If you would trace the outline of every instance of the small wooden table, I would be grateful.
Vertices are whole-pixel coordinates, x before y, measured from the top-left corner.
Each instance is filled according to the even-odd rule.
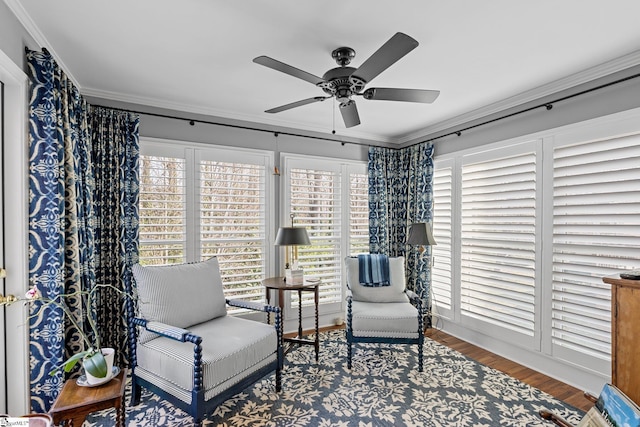
[[[267,304],[270,304],[270,298],[271,290],[278,290],[278,303],[280,308],[284,313],[284,292],[298,290],[298,336],[294,338],[284,338],[284,341],[294,344],[305,345],[313,345],[315,349],[315,355],[316,363],[319,359],[319,321],[318,317],[319,289],[320,281],[314,282],[306,282],[296,285],[287,284],[282,277],[265,278],[262,282],[265,287]],[[302,291],[309,291],[314,292],[315,314],[315,339],[313,340],[303,338],[302,321]]]
[[[612,377],[611,382],[636,403],[640,403],[640,368],[637,364],[640,360],[638,354],[637,341],[640,336],[640,280],[622,279],[617,273],[616,275],[602,278],[604,282],[611,285],[611,347]]]
[[[126,369],[122,369],[118,375],[108,382],[102,385],[93,387],[86,387],[77,385],[76,379],[71,379],[66,381],[61,392],[55,401],[49,413],[52,415],[54,425],[59,425],[64,421],[66,426],[81,427],[87,415],[93,412],[114,407],[116,411],[116,426],[120,427],[124,427],[125,421],[125,406],[123,402],[126,380]]]

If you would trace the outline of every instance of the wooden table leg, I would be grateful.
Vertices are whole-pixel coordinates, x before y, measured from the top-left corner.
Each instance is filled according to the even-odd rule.
[[[267,306],[268,305],[270,305],[270,291],[268,287],[265,287],[266,299]],[[267,324],[271,324],[271,316],[269,311],[268,310],[266,314],[267,318]]]
[[[314,290],[315,315],[315,340],[314,344],[315,350],[316,362],[320,361],[319,360],[319,316],[318,312],[319,300],[319,286],[316,286]]]
[[[298,338],[302,338],[303,336],[302,321],[302,291],[300,288],[298,291]]]
[[[116,426],[119,427],[124,427],[125,425],[125,406],[123,402],[124,396],[123,399],[118,401],[116,404]]]

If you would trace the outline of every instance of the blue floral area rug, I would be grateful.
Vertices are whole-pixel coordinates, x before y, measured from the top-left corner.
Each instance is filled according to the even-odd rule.
[[[271,375],[228,400],[204,421],[204,426],[244,426],[349,427],[404,426],[444,427],[551,426],[550,422],[542,420],[537,413],[542,407],[552,410],[576,425],[584,413],[497,370],[484,366],[449,348],[429,339],[425,340],[424,373],[417,372],[417,352],[414,345],[358,344],[354,346],[353,369],[347,370],[345,331],[330,331],[321,334],[320,362],[316,364],[313,346],[305,346],[294,349],[287,354],[283,375],[283,391],[275,393],[275,376]],[[125,397],[127,426],[192,426],[191,417],[143,389],[141,404],[130,407],[130,389]],[[111,410],[93,414],[84,426],[115,426],[115,412]]]

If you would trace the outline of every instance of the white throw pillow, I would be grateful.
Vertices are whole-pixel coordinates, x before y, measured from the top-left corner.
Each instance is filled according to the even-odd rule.
[[[142,266],[137,264],[132,267],[132,271],[137,287],[139,316],[147,320],[161,322],[169,325],[187,329],[192,326],[227,314],[222,282],[217,258],[213,257],[208,260],[201,262],[163,266]],[[142,330],[140,340],[143,344],[158,335]]]
[[[354,301],[375,302],[409,302],[408,296],[404,293],[406,287],[404,267],[404,257],[389,257],[389,270],[390,282],[389,286],[370,287],[364,286],[359,283],[359,278],[358,257],[349,257],[345,258],[347,277],[347,283],[352,292]]]

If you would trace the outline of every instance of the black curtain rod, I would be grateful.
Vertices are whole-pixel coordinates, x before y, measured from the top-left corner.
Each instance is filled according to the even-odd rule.
[[[640,77],[640,73],[632,75],[591,88],[550,101],[515,112],[460,129],[445,134],[412,144],[406,147],[420,144],[430,142],[449,136],[455,135],[460,136],[463,132],[485,125],[525,113],[543,107],[550,111],[553,107],[553,104],[560,102],[598,90],[628,81]]]
[[[164,114],[147,112],[115,107],[92,104],[96,107],[108,108],[113,110],[134,113],[138,114],[171,119],[186,121],[193,126],[196,122],[199,123],[214,125],[261,132],[272,133],[274,136],[283,135],[336,142],[341,143],[341,145],[350,144],[365,146],[369,147],[372,145],[358,142],[344,141],[326,137],[307,135],[289,132],[264,129],[247,126],[231,124],[205,120],[188,118]]]
[[[570,99],[627,81],[640,77],[639,73],[606,83],[549,101],[511,113],[502,116],[469,126],[435,137],[408,145],[402,148],[407,148],[418,144],[432,142],[450,136],[455,135],[459,136],[464,132],[482,126],[532,111],[543,107],[550,111],[553,107],[553,104]],[[269,130],[247,126],[230,124],[204,120],[187,118],[165,114],[146,112],[114,107],[96,105],[97,107],[110,108],[114,110],[129,112],[158,117],[186,121],[193,126],[195,122],[200,123],[254,131],[271,133],[277,136],[281,134],[290,136],[329,141],[334,142],[338,142],[342,145],[349,144],[371,147],[373,145],[359,142],[342,141],[335,139],[326,137],[307,135],[289,132]],[[386,147],[394,150],[398,150],[401,148],[390,147]]]

